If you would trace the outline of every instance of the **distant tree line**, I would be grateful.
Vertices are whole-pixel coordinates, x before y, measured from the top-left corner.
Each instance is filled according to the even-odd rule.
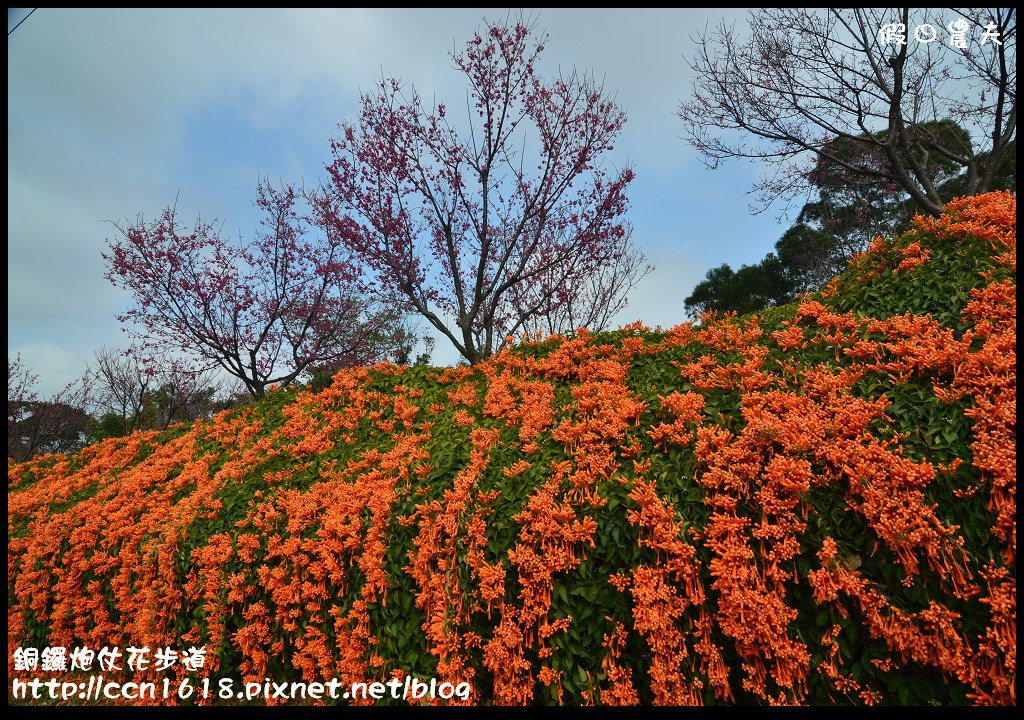
[[[251,402],[253,396],[243,384],[218,371],[215,365],[195,366],[179,357],[155,355],[134,344],[128,351],[105,347],[94,352],[94,357],[81,376],[47,398],[37,390],[38,376],[26,366],[20,355],[8,358],[8,458],[22,462],[36,455],[55,453],[73,453],[92,443],[145,430],[164,430],[175,424],[210,418],[219,412]],[[331,368],[316,368],[303,375],[302,380],[306,387],[317,390],[330,385],[332,375]],[[425,350],[414,356],[411,347],[402,351],[397,360],[410,365],[429,365],[433,341],[427,337]]]
[[[248,400],[248,394],[231,388],[207,369],[197,370],[176,359],[159,361],[146,357],[136,348],[126,351],[103,348],[95,352],[95,359],[80,377],[49,397],[42,396],[36,389],[38,378],[24,363],[19,355],[8,359],[8,457],[20,462],[39,454],[76,452],[86,445],[107,438],[124,436],[139,430],[167,429],[172,424],[204,418]]]

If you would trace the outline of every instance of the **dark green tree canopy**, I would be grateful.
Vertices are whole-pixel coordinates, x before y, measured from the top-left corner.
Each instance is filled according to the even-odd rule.
[[[937,216],[945,202],[941,185],[954,176],[962,178],[962,194],[971,195],[997,189],[1016,130],[1016,14],[1013,8],[972,9],[880,8],[840,9],[768,8],[751,10],[748,34],[723,24],[692,39],[695,47],[690,63],[694,72],[693,93],[677,110],[689,140],[711,168],[730,158],[753,158],[767,165],[766,177],[755,186],[767,204],[778,198],[797,199],[813,186],[857,193],[907,194],[918,211]],[[943,28],[941,42],[923,42],[915,39],[914,29],[923,25]],[[950,19],[963,29],[961,47],[953,43],[946,29]]]
[[[735,272],[726,264],[712,269],[684,302],[687,313],[694,317],[707,311],[747,313],[794,300],[797,295],[817,290],[845,269],[849,259],[877,236],[889,236],[906,230],[919,206],[900,184],[850,172],[849,166],[887,168],[888,157],[862,138],[839,138],[825,145],[829,154],[818,157],[813,171],[807,175],[818,197],[804,205],[795,223],[775,244],[775,250],[758,263]],[[968,171],[943,155],[928,152],[922,139],[914,161],[926,171],[928,179],[944,203],[966,194],[971,183]],[[990,178],[993,189],[1016,191],[1015,139],[1001,149],[997,161],[986,154],[979,157],[979,167],[996,167]],[[911,136],[936,138],[949,145],[970,145],[968,131],[949,119],[910,128]]]

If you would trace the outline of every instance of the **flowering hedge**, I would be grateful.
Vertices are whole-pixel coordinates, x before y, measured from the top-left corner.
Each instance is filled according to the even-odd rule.
[[[324,391],[280,390],[259,403],[193,425],[102,442],[72,457],[50,456],[9,466],[9,677],[20,677],[11,659],[17,646],[207,647],[204,676],[244,680],[355,681],[411,676],[472,684],[470,703],[1015,704],[1015,195],[996,193],[952,202],[940,219],[917,218],[907,235],[876,242],[823,292],[755,317],[713,317],[660,332],[635,324],[617,332],[527,341],[473,368],[427,369],[383,365],[339,373]],[[168,673],[145,670],[125,679],[158,681]]]

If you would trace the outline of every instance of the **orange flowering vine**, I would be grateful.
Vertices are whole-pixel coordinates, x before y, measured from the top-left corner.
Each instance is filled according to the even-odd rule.
[[[278,388],[261,402],[196,423],[99,442],[77,454],[8,463],[8,677],[31,677],[12,660],[19,646],[205,647],[207,679],[368,682],[411,676],[471,685],[470,697],[423,702],[516,704],[901,703],[998,704],[1016,704],[1016,376],[1015,195],[1003,192],[952,201],[940,218],[917,217],[904,236],[877,239],[823,290],[765,317],[710,314],[664,331],[635,323],[616,332],[528,338],[471,368],[409,369],[387,364],[341,371],[321,392]],[[123,673],[121,681],[198,680],[181,666]],[[970,288],[943,279],[942,263],[955,263],[957,279],[973,274]]]

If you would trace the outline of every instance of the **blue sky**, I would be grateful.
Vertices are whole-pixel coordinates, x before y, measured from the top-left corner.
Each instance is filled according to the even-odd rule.
[[[424,97],[455,104],[466,97],[460,75],[451,68],[448,51],[468,40],[484,18],[502,20],[509,10],[92,10],[39,9],[8,38],[8,353],[17,353],[40,378],[40,389],[50,393],[80,374],[99,346],[127,347],[128,340],[115,317],[132,301],[105,281],[101,253],[116,232],[108,221],[152,217],[177,198],[182,218],[220,218],[227,234],[249,236],[258,219],[252,207],[258,177],[312,185],[324,178],[330,139],[340,121],[355,117],[359,93],[383,73],[413,84]],[[672,112],[690,94],[689,35],[723,19],[745,24],[744,10],[538,10],[532,16],[550,36],[538,70],[545,76],[569,67],[592,71],[616,97],[629,118],[618,144],[605,160],[615,168],[631,162],[637,174],[629,193],[635,240],[656,268],[630,296],[630,304],[614,324],[637,320],[668,327],[686,320],[682,302],[709,269],[727,261],[733,266],[760,261],[789,224],[772,210],[751,216],[749,190],[764,168],[736,162],[711,173],[682,137],[682,125]],[[433,356],[437,365],[456,362],[457,353],[441,339]],[[9,10],[9,30],[27,12]]]

